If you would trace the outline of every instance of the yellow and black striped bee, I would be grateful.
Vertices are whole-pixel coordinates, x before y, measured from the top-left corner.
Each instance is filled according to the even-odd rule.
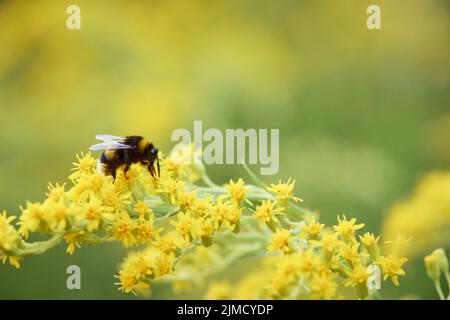
[[[104,142],[93,145],[88,149],[93,150],[102,150],[103,152],[99,158],[97,170],[107,175],[111,175],[115,180],[117,168],[124,166],[125,177],[128,170],[133,163],[139,163],[146,165],[152,177],[155,177],[156,173],[154,165],[156,161],[157,173],[159,177],[160,169],[158,155],[158,149],[147,139],[141,136],[132,136],[122,137],[110,135],[96,135],[95,138]]]

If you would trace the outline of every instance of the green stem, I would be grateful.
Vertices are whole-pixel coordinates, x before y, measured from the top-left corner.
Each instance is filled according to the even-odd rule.
[[[213,267],[208,269],[203,272],[196,272],[195,274],[189,273],[184,273],[177,275],[167,275],[156,280],[157,282],[162,283],[170,283],[174,281],[192,281],[196,279],[206,278],[207,277],[215,274],[229,268],[238,261],[244,258],[249,258],[255,256],[259,254],[262,248],[260,244],[253,244],[239,250],[238,250],[230,254],[225,258]]]
[[[202,179],[204,183],[208,186],[212,188],[220,188],[220,186],[219,186],[212,181],[206,174],[205,172],[202,176]]]
[[[44,241],[40,241],[32,243],[28,243],[24,242],[22,243],[22,247],[18,249],[15,253],[15,255],[23,256],[28,255],[38,255],[43,253],[55,247],[62,241],[64,234],[57,234],[48,240]]]
[[[448,270],[444,272],[446,278],[447,284],[449,290],[449,294],[448,295],[447,300],[450,300],[450,273],[448,271]]]
[[[266,189],[267,186],[266,185],[263,181],[258,178],[256,174],[254,174],[246,164],[243,164],[244,168],[247,172],[250,177],[254,182],[256,185],[263,189]]]
[[[435,281],[434,283],[435,287],[440,299],[442,300],[446,300],[445,298],[439,282],[440,281]]]

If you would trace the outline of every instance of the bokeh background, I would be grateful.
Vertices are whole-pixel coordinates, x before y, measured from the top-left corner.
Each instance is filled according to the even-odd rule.
[[[334,223],[338,212],[364,220],[368,229],[379,232],[392,204],[410,194],[418,180],[429,170],[450,168],[450,2],[445,0],[351,1],[250,0],[134,1],[11,1],[1,0],[0,8],[0,208],[19,215],[19,204],[43,200],[47,182],[65,182],[75,153],[87,149],[98,132],[121,135],[138,134],[150,137],[166,152],[171,149],[170,133],[177,128],[192,128],[194,120],[203,120],[204,127],[227,128],[280,128],[280,171],[277,177],[264,177],[268,181],[291,177],[297,179],[297,192],[309,207],[320,211],[322,222]],[[125,254],[120,245],[109,244],[96,247],[85,247],[73,256],[65,255],[63,244],[45,255],[27,258],[19,270],[0,265],[0,298],[94,298],[135,298],[119,293],[113,285],[117,265]],[[383,283],[384,296],[388,298],[410,297],[437,298],[431,281],[427,280],[422,260],[423,255],[417,254],[406,267],[407,275],[398,289]],[[209,167],[212,178],[220,182],[246,174],[241,166]],[[65,269],[70,264],[80,265],[82,272],[82,290],[67,291]],[[366,8],[370,3],[381,6],[382,30],[370,31],[366,28]],[[67,30],[66,9],[71,3],[81,6],[82,30]],[[167,287],[155,287],[153,298],[174,297]]]

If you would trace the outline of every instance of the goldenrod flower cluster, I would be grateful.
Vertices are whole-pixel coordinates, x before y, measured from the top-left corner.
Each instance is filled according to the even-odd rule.
[[[448,232],[450,225],[450,172],[440,171],[436,171],[430,173],[423,177],[416,187],[412,195],[394,205],[388,213],[384,221],[382,234],[384,239],[390,239],[400,233],[414,238],[414,246],[411,246],[408,255],[412,256],[421,255],[437,246],[450,243],[450,233]]]
[[[363,228],[365,224],[358,224],[355,219],[348,219],[344,216],[338,216],[337,224],[331,228],[327,228],[318,222],[315,217],[311,216],[301,223],[291,222],[289,228],[279,228],[271,235],[267,248],[268,255],[261,261],[257,272],[252,272],[237,282],[233,288],[226,282],[217,282],[210,285],[205,297],[215,299],[226,296],[227,299],[322,299],[367,298],[371,293],[367,284],[371,274],[369,266],[378,265],[384,276],[384,280],[391,279],[395,285],[399,285],[398,277],[405,274],[403,266],[407,259],[402,255],[410,240],[399,235],[395,241],[391,242],[392,248],[385,257],[381,255],[378,243],[379,238],[368,232],[358,236],[357,231]],[[348,294],[346,287],[353,287],[356,295]],[[225,295],[225,288],[229,289]]]
[[[18,267],[21,259],[30,254],[41,254],[65,240],[67,253],[72,254],[83,245],[114,241],[135,249],[124,259],[116,276],[118,288],[125,293],[146,293],[153,282],[170,283],[177,292],[195,285],[202,285],[204,280],[220,273],[239,262],[249,258],[262,259],[264,267],[243,279],[234,287],[225,282],[214,283],[208,291],[206,298],[307,298],[330,299],[342,297],[341,288],[353,287],[357,298],[368,298],[367,281],[370,277],[369,266],[374,264],[380,266],[385,279],[390,278],[395,285],[399,284],[398,277],[404,275],[403,265],[407,260],[403,255],[409,239],[397,237],[387,255],[380,255],[379,238],[370,233],[357,234],[365,225],[339,215],[337,223],[331,229],[318,222],[316,215],[298,205],[302,200],[293,194],[295,181],[280,182],[267,187],[249,171],[255,185],[248,184],[241,178],[222,186],[216,185],[208,178],[202,165],[193,160],[199,155],[191,146],[182,148],[177,148],[167,157],[161,155],[161,176],[152,178],[146,167],[136,164],[132,165],[126,175],[120,168],[115,179],[97,171],[97,160],[90,153],[78,155],[72,172],[69,177],[70,185],[50,184],[46,199],[40,203],[28,202],[17,220],[3,212],[0,216],[0,259]],[[35,234],[47,235],[49,240],[32,242]]]

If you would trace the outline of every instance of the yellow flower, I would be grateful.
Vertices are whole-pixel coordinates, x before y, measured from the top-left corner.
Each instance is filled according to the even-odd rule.
[[[89,151],[86,155],[82,152],[81,151],[81,155],[77,154],[76,155],[78,162],[73,162],[74,168],[71,170],[76,171],[68,177],[71,180],[76,180],[80,178],[83,174],[91,174],[95,172],[96,170],[97,164],[97,160],[91,156],[90,152]]]
[[[348,279],[345,280],[344,283],[345,286],[352,286],[356,288],[357,293],[360,298],[365,298],[368,294],[368,290],[367,281],[370,276],[370,274],[368,270],[365,266],[359,264],[355,266],[354,266],[350,272],[348,272]]]
[[[215,229],[213,220],[211,218],[207,218],[202,220],[201,220],[200,224],[201,224],[200,228],[200,232],[202,240],[202,244],[206,247],[210,246],[212,242],[212,237]]]
[[[173,179],[169,176],[161,176],[161,177],[158,181],[158,185],[156,191],[157,193],[161,194],[161,198],[165,201],[166,201],[172,204],[172,205],[176,205],[177,200],[180,193],[184,190],[184,186],[185,184],[183,181],[179,180],[175,180]]]
[[[184,241],[188,243],[192,241],[199,233],[199,225],[196,219],[191,217],[190,212],[185,213],[181,212],[177,216],[177,221],[170,220],[170,223],[174,226],[176,231],[179,236],[181,236]]]
[[[0,255],[0,260],[2,260],[2,263],[5,264],[7,260],[10,264],[11,265],[17,269],[21,268],[20,267],[20,259],[22,259],[22,257],[11,255]]]
[[[397,286],[399,285],[398,276],[400,276],[405,275],[405,271],[401,268],[408,259],[406,258],[401,258],[397,257],[392,254],[391,254],[387,257],[380,257],[379,261],[377,263],[381,266],[384,276],[384,280],[386,281],[388,277],[392,280],[393,284]]]
[[[314,241],[314,243],[318,243],[325,253],[329,256],[340,246],[340,243],[335,234],[329,233],[325,233],[320,241]]]
[[[366,232],[361,236],[359,236],[361,243],[365,246],[363,247],[369,248],[377,244],[379,237],[375,237],[373,233]]]
[[[219,281],[221,282],[214,282],[210,285],[208,290],[206,294],[205,295],[205,299],[210,300],[225,300],[230,299],[231,295],[231,287],[228,283],[224,281]]]
[[[119,285],[119,290],[125,293],[130,293],[130,292],[136,295],[136,290],[143,288],[148,288],[149,286],[148,284],[142,281],[137,281],[133,273],[127,271],[121,270],[120,272],[119,270],[119,275],[114,277],[119,278],[119,282],[118,282],[114,284]]]
[[[225,187],[228,190],[229,196],[233,202],[239,206],[241,205],[244,200],[247,200],[247,188],[245,188],[244,184],[245,184],[244,180],[241,178],[239,178],[236,183],[232,180],[230,180],[229,184],[226,184]]]
[[[87,224],[86,228],[89,233],[98,229],[107,221],[112,220],[113,216],[108,208],[102,205],[101,201],[96,198],[92,198],[89,202],[82,206],[81,210],[77,213],[76,217],[77,221],[82,222]]]
[[[173,269],[173,256],[163,255],[160,254],[155,257],[153,268],[156,277],[159,277],[172,273]]]
[[[87,201],[89,197],[89,187],[86,179],[82,178],[84,179],[79,179],[71,189],[67,192],[67,196],[72,202],[79,203],[83,203]]]
[[[337,284],[335,280],[333,275],[329,273],[321,273],[313,275],[309,282],[310,287],[313,298],[318,299],[324,299],[328,300],[333,298],[335,295],[337,287]]]
[[[351,267],[358,263],[360,260],[360,255],[358,251],[359,245],[359,243],[352,244],[348,244],[342,243],[339,248],[339,252],[341,255],[348,263]]]
[[[135,253],[130,253],[124,262],[122,266],[122,270],[126,270],[130,272],[138,280],[144,280],[153,273],[152,268],[152,260],[153,256],[150,255],[145,252],[139,252]]]
[[[165,158],[162,162],[161,166],[163,170],[164,171],[168,173],[171,177],[176,179],[181,177],[183,173],[183,170],[185,166],[183,163],[174,161],[172,158]]]
[[[254,210],[253,218],[254,218],[259,221],[265,223],[274,231],[276,230],[276,226],[278,222],[278,220],[276,216],[277,215],[283,214],[284,208],[275,208],[276,203],[271,201],[272,200],[263,200],[261,204],[262,205],[257,206],[255,212]]]
[[[300,273],[302,269],[302,263],[306,262],[303,258],[303,255],[299,254],[292,254],[290,255],[284,255],[281,257],[281,261],[279,261],[276,267],[276,272],[285,276],[290,277],[296,278]]]
[[[113,237],[117,240],[122,242],[125,247],[129,247],[137,243],[134,234],[136,227],[136,222],[132,219],[130,217],[127,212],[120,212],[117,217],[112,227],[112,231]]]
[[[180,206],[180,210],[183,211],[190,211],[192,208],[195,202],[197,197],[197,192],[195,191],[193,191],[188,193],[186,192],[181,192],[178,197],[177,200],[178,205]]]
[[[299,253],[298,257],[299,265],[299,272],[304,275],[308,276],[322,269],[322,264],[320,258],[315,254],[313,249],[309,247],[309,249],[300,253]]]
[[[140,217],[137,222],[137,224],[135,228],[136,241],[141,244],[148,244],[151,242],[153,235],[154,237],[155,232],[157,232],[160,230],[154,230],[153,221],[152,219],[148,219],[148,220],[142,217]]]
[[[379,237],[375,237],[373,233],[369,233],[367,232],[360,236],[359,237],[361,242],[366,249],[369,253],[371,257],[372,260],[377,260],[379,256],[379,248],[377,243],[379,239]]]
[[[289,178],[287,182],[283,184],[280,179],[278,184],[270,184],[272,185],[266,189],[271,192],[272,192],[276,195],[277,201],[281,206],[288,207],[288,201],[291,199],[296,202],[300,201],[304,201],[303,200],[293,195],[293,191],[295,183],[294,179],[291,183],[291,178]]]
[[[48,191],[46,194],[48,201],[54,202],[55,203],[59,202],[64,199],[65,193],[65,185],[64,183],[61,187],[57,182],[54,186],[52,183],[49,183],[48,187]]]
[[[168,234],[161,237],[158,233],[155,237],[154,241],[152,242],[152,246],[159,251],[166,255],[173,255],[174,251],[176,248],[174,242],[174,238],[172,234]]]
[[[152,210],[145,201],[139,200],[134,204],[133,210],[137,213],[142,217],[144,217],[153,216],[153,212]]]
[[[316,222],[315,218],[313,218],[308,222],[302,225],[300,236],[308,240],[313,240],[317,238],[325,225],[318,222]]]
[[[68,211],[66,207],[63,203],[59,203],[49,202],[46,201],[43,206],[43,209],[48,213],[48,217],[49,221],[48,223],[51,230],[55,232],[59,232],[65,230],[68,225]]]
[[[427,174],[417,185],[412,193],[409,197],[394,204],[384,219],[383,226],[382,239],[394,239],[398,234],[402,234],[414,237],[414,246],[409,247],[407,252],[408,256],[421,256],[432,249],[450,241],[450,232],[448,232],[450,225],[450,203],[449,199],[450,189],[450,171],[436,171]]]
[[[204,217],[211,213],[212,205],[211,201],[212,197],[209,193],[204,198],[200,199],[196,198],[192,206],[192,213],[198,218]]]
[[[389,245],[393,245],[392,252],[393,255],[397,257],[401,257],[406,255],[408,247],[412,244],[411,243],[412,238],[410,237],[406,237],[402,235],[397,235],[395,241],[386,241],[385,244]]]
[[[240,219],[242,211],[242,209],[238,207],[234,206],[232,206],[227,217],[227,226],[236,233],[240,231]]]
[[[145,182],[148,182],[147,178],[149,174],[148,170],[144,168],[141,164],[137,163],[132,163],[125,175],[125,173],[122,167],[119,173],[119,179],[122,178],[129,187],[133,188],[134,183],[135,184],[145,184]]]
[[[95,195],[96,196],[101,197],[102,194],[106,194],[108,191],[112,192],[113,190],[112,177],[110,176],[106,176],[103,174],[96,172],[91,175],[87,176],[85,182],[88,189],[90,193]]]
[[[268,299],[267,292],[267,284],[273,275],[267,270],[253,272],[246,276],[237,283],[233,291],[232,299],[241,300],[255,300]]]
[[[6,211],[3,211],[0,215],[0,250],[6,251],[10,251],[16,244],[19,239],[19,235],[15,228],[10,223],[16,218],[13,216],[8,217]]]
[[[357,264],[348,274],[349,278],[345,282],[345,286],[355,286],[359,284],[366,284],[370,274],[368,271],[367,267],[361,266],[363,265]]]
[[[290,242],[292,241],[292,237],[289,235],[289,231],[284,229],[280,229],[278,228],[275,233],[272,237],[268,246],[267,249],[269,253],[273,253],[279,251],[282,253],[286,253],[290,251]]]
[[[28,238],[30,230],[32,232],[36,231],[40,228],[44,232],[45,226],[46,214],[42,207],[41,203],[35,203],[27,202],[27,207],[24,209],[22,209],[22,213],[19,219],[20,220],[18,224],[20,225],[19,232],[24,238]]]
[[[116,211],[124,210],[127,206],[131,204],[132,202],[131,198],[132,194],[131,192],[118,192],[113,189],[106,189],[108,190],[103,190],[102,194],[102,198],[105,206],[110,208],[111,210]]]
[[[66,252],[71,255],[73,255],[75,248],[79,248],[81,247],[81,243],[83,236],[86,233],[82,230],[78,231],[73,231],[68,233],[64,236],[65,240],[68,245]]]
[[[283,297],[287,292],[290,285],[294,278],[293,276],[286,276],[285,274],[277,273],[271,278],[271,282],[267,289],[268,289],[270,297],[273,298],[283,298]]]
[[[211,216],[214,222],[215,229],[219,229],[223,223],[228,223],[229,226],[231,221],[236,223],[240,216],[240,211],[235,211],[235,207],[232,203],[228,201],[224,201],[224,197],[218,197],[216,204],[213,205],[211,209]]]
[[[119,271],[119,275],[114,276],[120,280],[114,284],[119,285],[119,290],[126,293],[132,293],[136,295],[136,291],[142,292],[150,287],[148,283],[150,279],[149,277],[153,274],[152,267],[151,263],[152,257],[145,252],[141,252],[137,253],[133,253],[129,254],[127,258],[125,258],[121,266],[121,270]]]
[[[202,162],[202,149],[198,148],[196,149],[193,143],[190,144],[178,143],[172,150],[169,157],[174,164],[178,164],[181,168],[182,175],[185,176],[188,181],[192,182],[196,181],[203,176],[205,171],[204,166]]]
[[[353,218],[351,220],[347,220],[344,214],[342,221],[339,216],[337,217],[339,224],[334,226],[333,227],[336,232],[340,235],[341,235],[343,239],[347,241],[351,241],[355,238],[353,238],[355,232],[360,229],[364,227],[364,224],[355,224],[357,219]]]

